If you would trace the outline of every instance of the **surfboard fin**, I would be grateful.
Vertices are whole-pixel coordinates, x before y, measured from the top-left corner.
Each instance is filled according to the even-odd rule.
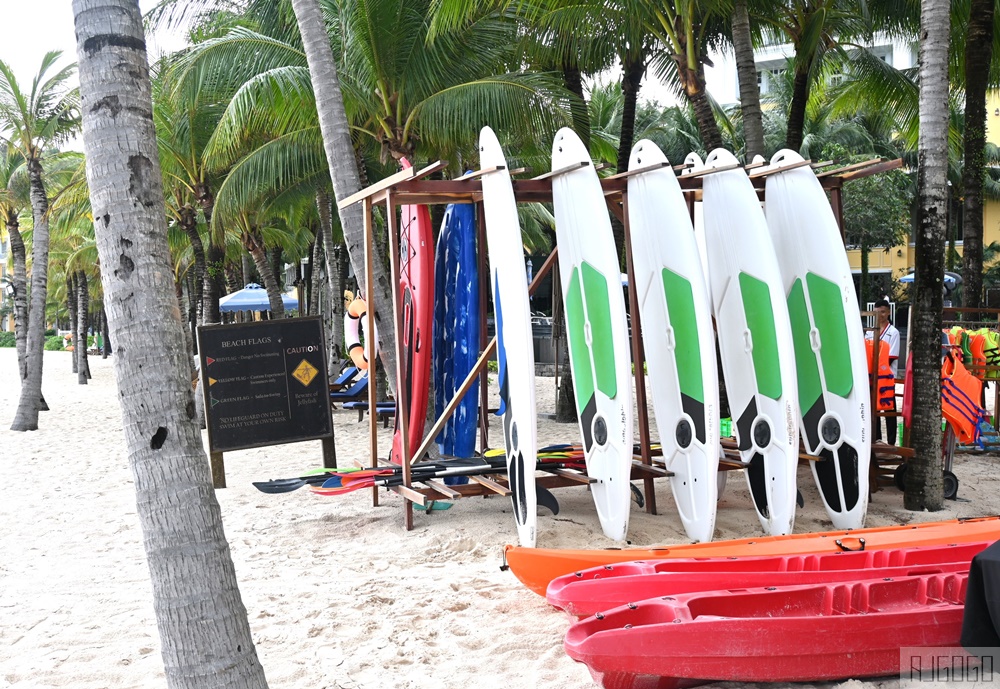
[[[559,504],[557,499],[551,491],[540,485],[536,484],[536,502],[539,507],[544,507],[550,510],[553,515],[558,515],[560,510]]]

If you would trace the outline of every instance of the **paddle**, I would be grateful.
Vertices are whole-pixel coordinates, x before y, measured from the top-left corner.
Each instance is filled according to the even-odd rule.
[[[360,472],[347,476],[332,476],[320,486],[311,485],[313,492],[323,495],[337,495],[369,487],[380,486],[390,487],[403,484],[403,474],[394,467],[385,473]],[[475,475],[502,473],[507,471],[505,464],[483,460],[469,459],[460,464],[453,464],[444,468],[429,466],[421,469],[419,464],[411,467],[411,481],[418,482],[433,478],[440,478],[448,476]],[[573,461],[538,462],[538,469],[543,470],[557,468],[582,468],[582,463]],[[551,500],[544,495],[542,504],[557,513],[558,505],[553,495]],[[551,503],[555,503],[554,510]]]
[[[351,468],[343,469],[327,469],[311,470],[301,477],[272,480],[261,482],[253,482],[252,485],[262,492],[272,494],[290,492],[310,484],[321,484],[333,475],[346,472],[357,471]]]
[[[317,469],[300,477],[274,480],[252,483],[261,492],[272,494],[291,492],[307,485],[323,484],[330,477],[363,471],[359,468],[332,469]],[[484,466],[505,468],[505,451],[501,449],[491,449],[486,452],[484,458],[463,458],[447,459],[435,462],[422,462],[411,465],[411,472],[416,472],[426,468],[439,468],[443,469],[460,466]],[[560,461],[582,463],[584,456],[581,444],[552,444],[537,451],[538,464],[542,465]],[[552,505],[556,505],[556,512],[559,506],[554,497],[550,500],[545,495],[539,503],[552,509]],[[401,476],[402,466],[393,466],[383,468]],[[654,454],[659,451],[659,446],[653,445]]]

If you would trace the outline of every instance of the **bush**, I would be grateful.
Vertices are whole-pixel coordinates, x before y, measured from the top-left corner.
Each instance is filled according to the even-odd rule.
[[[54,336],[58,334],[56,330],[54,329],[48,329],[44,331],[44,336],[47,338]]]
[[[4,332],[0,332],[0,348],[7,347],[16,347],[15,337],[15,333],[6,331],[2,331]]]
[[[64,350],[64,339],[58,335],[56,336],[47,337],[45,342],[44,349],[50,351],[60,351]]]

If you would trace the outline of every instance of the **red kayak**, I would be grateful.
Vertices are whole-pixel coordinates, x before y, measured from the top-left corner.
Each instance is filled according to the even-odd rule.
[[[923,648],[928,666],[941,647],[959,647],[968,573],[949,573],[890,579],[876,579],[845,583],[697,593],[643,601],[588,618],[571,626],[563,646],[572,659],[586,663],[595,679],[607,689],[673,689],[714,681],[751,682],[812,682],[899,675],[901,647]]]
[[[524,585],[543,597],[550,581],[557,577],[593,567],[638,560],[653,560],[683,558],[765,556],[882,549],[1000,540],[1000,517],[983,517],[852,530],[809,533],[719,541],[650,548],[586,550],[526,548],[507,545],[504,552],[505,564]]]
[[[766,557],[695,558],[625,563],[594,568],[556,578],[549,584],[546,597],[549,603],[575,616],[587,616],[605,610],[648,598],[725,589],[815,584],[856,581],[869,578],[901,577],[935,573],[968,572],[973,557],[989,546],[989,541],[968,544],[867,551]]]
[[[415,452],[423,438],[431,377],[434,280],[434,244],[430,215],[426,205],[402,205],[400,211],[400,294],[403,317],[402,350],[399,354],[402,358],[403,379],[396,384],[406,386],[408,405],[408,442],[410,454]],[[390,461],[402,464],[402,425],[397,411]],[[404,157],[400,162],[404,169],[412,167]],[[420,459],[411,457],[412,462]]]

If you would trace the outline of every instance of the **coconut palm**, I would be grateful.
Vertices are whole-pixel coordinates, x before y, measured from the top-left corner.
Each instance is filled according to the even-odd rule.
[[[111,330],[116,345],[115,372],[119,386],[126,446],[137,489],[137,511],[143,531],[168,687],[202,687],[207,676],[218,687],[266,688],[267,682],[259,662],[242,601],[194,411],[184,330],[174,292],[166,234],[166,216],[155,134],[143,29],[137,0],[73,0],[78,47],[87,169],[100,262]],[[111,102],[122,105],[119,111],[98,105]],[[114,27],[114,40],[107,40],[109,27]]]
[[[28,315],[27,340],[25,354],[27,376],[23,379],[20,399],[11,430],[25,431],[38,429],[38,413],[43,404],[41,388],[43,361],[49,242],[48,233],[48,201],[43,175],[42,161],[48,147],[64,140],[78,127],[77,92],[68,86],[75,69],[75,64],[53,70],[61,56],[60,52],[50,52],[43,58],[39,71],[26,90],[18,81],[9,66],[0,60],[0,134],[8,147],[17,151],[25,160],[28,174],[33,223],[32,266]]]
[[[765,155],[763,121],[756,67],[753,51],[753,41],[747,0],[734,0],[732,12],[730,17],[731,33],[739,84],[741,113],[745,140],[745,155],[748,162],[758,155]]]
[[[20,377],[22,381],[27,377],[26,356],[27,345],[28,305],[26,256],[26,247],[20,231],[20,216],[24,209],[30,205],[26,187],[26,174],[17,175],[19,171],[24,171],[24,160],[14,148],[0,144],[0,210],[10,244],[12,267],[11,285],[14,291],[13,304],[15,339]]]
[[[995,4],[994,0],[971,0],[965,42],[965,129],[964,172],[962,181],[964,234],[963,263],[963,302],[965,307],[979,307],[982,302],[983,268],[983,191],[986,174],[984,155],[986,143],[986,99],[989,86],[993,56]]]
[[[939,455],[941,446],[940,341],[943,302],[944,244],[946,233],[946,186],[948,167],[949,110],[948,105],[949,3],[944,0],[921,0],[921,34],[919,66],[920,108],[919,162],[917,187],[916,280],[912,288],[913,312],[911,316],[913,369],[913,394],[912,433],[915,455],[906,473],[904,505],[911,510],[940,510],[943,505],[943,489]]]

